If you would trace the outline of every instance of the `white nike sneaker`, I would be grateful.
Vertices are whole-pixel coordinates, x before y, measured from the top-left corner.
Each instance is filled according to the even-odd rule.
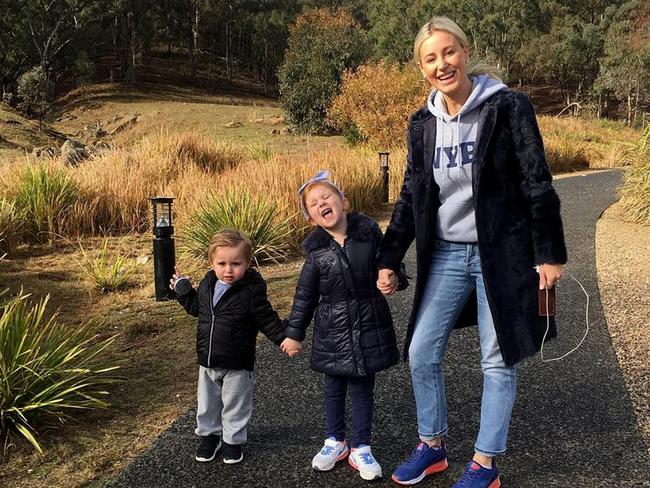
[[[335,464],[340,461],[345,459],[349,454],[348,447],[345,441],[336,441],[335,437],[331,437],[326,439],[322,448],[314,457],[312,461],[312,468],[321,471],[328,471],[334,468]]]
[[[347,462],[355,469],[359,471],[361,478],[369,481],[378,479],[382,477],[382,470],[380,465],[378,464],[371,451],[371,447],[367,445],[363,445],[357,448],[352,448]]]

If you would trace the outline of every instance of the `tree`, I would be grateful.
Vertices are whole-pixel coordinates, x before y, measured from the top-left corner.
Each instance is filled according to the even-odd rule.
[[[368,33],[369,38],[372,43],[373,53],[376,57],[391,62],[409,62],[412,58],[412,47],[414,38],[420,26],[414,15],[409,15],[409,4],[413,3],[406,0],[387,0],[373,2],[369,15],[371,26]]]
[[[606,36],[603,56],[600,61],[600,69],[596,85],[597,90],[613,93],[617,98],[625,103],[627,115],[626,120],[631,125],[636,121],[640,106],[650,104],[650,4],[643,0],[632,0],[620,7],[617,11],[614,19],[607,32]]]
[[[326,121],[326,109],[340,84],[342,75],[345,70],[354,69],[366,58],[367,52],[366,36],[352,16],[344,10],[317,9],[301,14],[291,26],[285,60],[279,71],[281,101],[291,124],[302,131],[324,132],[330,129]]]
[[[540,76],[548,82],[556,85],[560,90],[565,105],[574,107],[573,113],[577,115],[580,105],[590,94],[599,69],[598,59],[602,52],[604,36],[603,29],[599,26],[584,22],[574,15],[568,15],[553,19],[550,32],[530,41],[522,57],[528,66],[534,65]]]

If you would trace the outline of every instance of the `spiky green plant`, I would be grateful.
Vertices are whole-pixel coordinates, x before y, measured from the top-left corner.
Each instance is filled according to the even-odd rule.
[[[96,257],[92,256],[90,252],[86,250],[80,241],[78,245],[82,257],[77,262],[79,268],[93,286],[95,288],[103,292],[108,292],[117,291],[126,288],[129,279],[133,274],[135,270],[135,264],[132,259],[119,252],[110,252],[108,249],[108,239],[106,239],[99,253]]]
[[[290,235],[292,231],[291,223],[293,216],[281,217],[286,214],[285,209],[279,209],[277,204],[271,199],[260,196],[254,196],[246,190],[232,189],[223,194],[208,194],[196,212],[191,215],[185,228],[181,235],[189,251],[196,256],[205,257],[209,240],[216,232],[225,228],[233,228],[239,230],[248,236],[253,245],[254,260],[258,263],[267,260],[276,262],[280,259],[286,257],[286,237]]]
[[[0,436],[2,457],[6,460],[13,438],[20,437],[28,441],[39,451],[43,451],[37,439],[40,427],[68,420],[81,411],[108,407],[106,385],[117,381],[111,373],[119,366],[111,365],[104,355],[115,337],[101,338],[96,335],[94,323],[88,322],[78,327],[68,327],[58,322],[56,314],[48,319],[45,314],[49,296],[33,304],[22,291],[18,296],[7,301],[0,309]]]
[[[249,154],[254,160],[259,161],[268,161],[273,155],[271,148],[266,144],[261,143],[257,142],[259,143],[254,143],[246,147]]]
[[[73,180],[61,168],[49,168],[43,165],[25,167],[18,177],[15,188],[11,189],[17,209],[25,213],[25,227],[26,235],[37,241],[51,241],[52,236],[64,233],[66,212],[71,208],[78,199],[79,191]]]

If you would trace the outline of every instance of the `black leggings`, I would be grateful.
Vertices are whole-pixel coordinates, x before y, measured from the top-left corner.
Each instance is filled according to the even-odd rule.
[[[346,394],[349,389],[352,406],[352,433],[350,446],[354,448],[364,445],[370,445],[371,437],[374,398],[375,373],[360,377],[338,376],[325,375],[325,437],[335,437],[337,441],[344,441],[346,429],[345,422],[345,408]]]

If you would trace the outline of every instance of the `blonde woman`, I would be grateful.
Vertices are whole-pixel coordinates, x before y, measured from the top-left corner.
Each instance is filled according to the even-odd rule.
[[[498,488],[501,484],[494,457],[505,453],[510,419],[516,395],[516,363],[540,350],[547,319],[538,315],[538,289],[551,288],[562,275],[562,266],[567,260],[559,200],[553,188],[534,111],[526,94],[509,90],[496,76],[495,70],[485,65],[467,66],[470,56],[468,39],[456,23],[445,17],[434,17],[421,28],[414,42],[414,60],[432,89],[427,105],[412,115],[408,132],[409,155],[402,188],[379,253],[379,289],[386,294],[396,291],[396,272],[412,240],[416,240],[417,282],[405,348],[409,362],[416,403],[419,441],[408,460],[398,467],[391,479],[407,486],[448,467],[444,440],[448,430],[444,380],[441,366],[452,329],[478,323],[483,381],[480,427],[473,456],[454,488]],[[552,318],[548,338],[557,335]]]

